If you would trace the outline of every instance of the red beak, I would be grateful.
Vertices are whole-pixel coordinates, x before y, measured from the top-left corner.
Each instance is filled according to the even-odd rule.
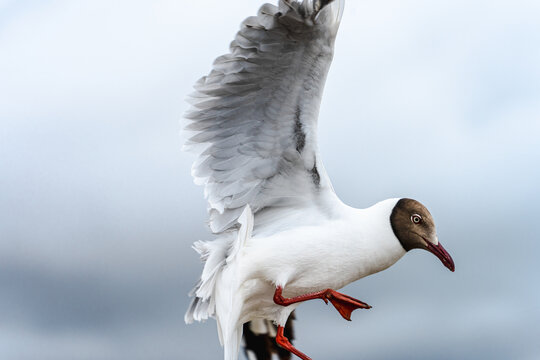
[[[444,265],[445,266],[451,271],[453,272],[455,271],[455,267],[454,262],[452,258],[439,241],[438,245],[434,245],[430,242],[426,240],[427,248],[428,252],[429,251],[439,258]]]

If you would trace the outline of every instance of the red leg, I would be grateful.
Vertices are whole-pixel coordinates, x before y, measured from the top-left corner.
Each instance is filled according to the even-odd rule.
[[[353,311],[359,308],[370,309],[371,306],[361,301],[349,296],[330,289],[323,290],[318,292],[303,295],[291,298],[284,298],[282,295],[283,290],[281,286],[277,286],[273,299],[276,304],[286,306],[296,303],[314,299],[322,299],[327,304],[329,300],[342,316],[342,317],[351,322],[351,315]]]
[[[312,360],[312,359],[295,348],[284,335],[283,333],[284,331],[284,327],[280,326],[278,326],[277,334],[276,339],[276,343],[281,347],[285,349],[294,354],[300,358],[304,360]]]

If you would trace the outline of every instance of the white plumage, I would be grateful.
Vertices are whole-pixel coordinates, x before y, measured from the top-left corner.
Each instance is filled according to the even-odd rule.
[[[333,44],[339,24],[341,2],[335,2],[315,14],[308,10],[313,6],[311,0],[298,3],[281,0],[278,7],[267,4],[260,9],[258,16],[246,19],[231,46],[230,53],[216,59],[209,75],[199,80],[195,86],[196,91],[191,98],[193,108],[184,116],[191,121],[185,129],[194,133],[184,147],[188,150],[194,150],[199,156],[191,171],[197,183],[204,184],[210,212],[210,225],[213,232],[220,233],[234,226],[245,205],[250,204],[255,214],[263,209],[272,210],[281,207],[306,205],[310,206],[331,191],[331,185],[317,156],[316,133],[317,120],[324,83],[333,54]],[[316,190],[312,176],[319,176],[319,185]]]
[[[192,109],[185,117],[190,121],[185,129],[192,134],[185,147],[199,155],[191,171],[197,183],[204,185],[209,210],[211,230],[219,236],[215,241],[198,242],[194,245],[205,264],[200,280],[191,295],[195,297],[184,319],[189,323],[213,317],[217,320],[220,339],[225,348],[225,360],[237,360],[242,333],[242,323],[257,319],[267,319],[283,326],[297,304],[282,307],[272,300],[277,286],[283,287],[285,297],[292,297],[329,288],[338,289],[353,281],[388,267],[405,254],[405,250],[393,231],[389,218],[399,199],[386,200],[364,210],[354,209],[342,203],[334,192],[317,151],[317,121],[320,102],[327,73],[333,56],[333,47],[343,8],[343,0],[306,0],[302,1],[280,0],[278,6],[263,4],[257,16],[245,20],[230,47],[230,53],[217,58],[209,75],[198,81],[191,99]]]

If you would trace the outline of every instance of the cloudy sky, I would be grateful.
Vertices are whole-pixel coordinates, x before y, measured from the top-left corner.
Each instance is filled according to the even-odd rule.
[[[180,152],[179,124],[192,83],[209,71],[212,59],[225,52],[242,19],[255,13],[263,0],[170,0],[134,1],[0,0],[0,359],[102,360],[117,359],[218,359],[222,356],[213,322],[185,326],[182,319],[189,300],[186,296],[202,268],[190,245],[194,240],[211,238],[205,226],[205,201],[189,176],[192,157]],[[344,291],[373,305],[373,310],[355,313],[350,324],[320,302],[302,305],[298,312],[298,347],[316,359],[538,359],[540,355],[540,297],[538,257],[540,242],[536,231],[540,216],[540,2],[533,0],[377,0],[349,0],[346,8],[320,114],[320,145],[325,165],[339,196],[350,205],[363,208],[388,197],[415,197],[428,205],[438,225],[439,237],[454,258],[457,270],[451,274],[433,256],[415,250],[390,269],[349,286]]]

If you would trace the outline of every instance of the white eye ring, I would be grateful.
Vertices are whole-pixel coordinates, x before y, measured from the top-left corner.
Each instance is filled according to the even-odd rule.
[[[413,214],[411,217],[411,221],[415,224],[420,224],[422,222],[422,218],[421,216],[417,214]]]

